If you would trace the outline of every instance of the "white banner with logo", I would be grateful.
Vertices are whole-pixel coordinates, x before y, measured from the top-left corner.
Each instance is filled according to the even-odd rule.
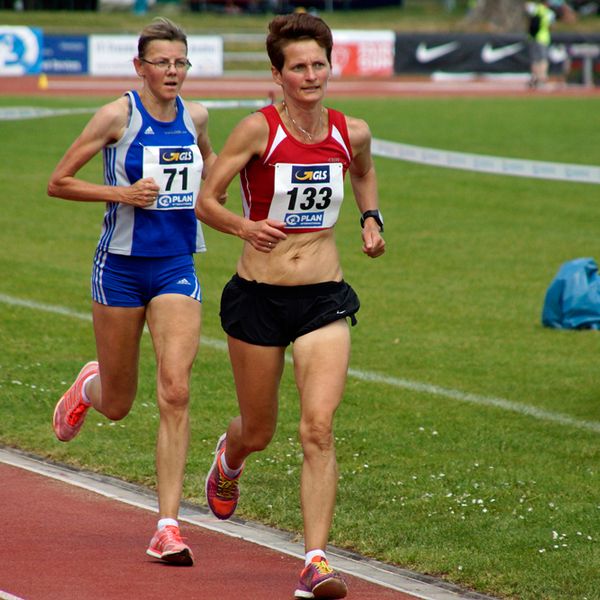
[[[116,35],[91,35],[89,41],[89,74],[97,76],[131,76],[136,74],[132,63],[133,56],[137,56],[138,36]],[[214,77],[223,75],[223,39],[219,36],[188,36],[188,58],[192,65],[187,75],[199,77]]]

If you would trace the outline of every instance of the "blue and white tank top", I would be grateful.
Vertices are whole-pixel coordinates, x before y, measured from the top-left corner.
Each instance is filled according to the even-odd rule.
[[[173,256],[205,251],[206,247],[200,223],[195,217],[194,208],[200,186],[203,160],[196,142],[197,132],[194,124],[180,97],[176,97],[177,117],[171,122],[158,121],[146,111],[137,92],[131,90],[125,94],[129,97],[131,111],[129,123],[121,139],[115,143],[106,146],[103,151],[104,165],[104,180],[106,185],[130,185],[145,177],[153,177],[160,188],[157,199],[151,207],[141,208],[114,202],[107,202],[98,248],[103,251],[124,255],[154,257]]]

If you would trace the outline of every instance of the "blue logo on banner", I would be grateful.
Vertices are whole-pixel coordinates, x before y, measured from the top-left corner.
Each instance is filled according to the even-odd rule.
[[[65,74],[87,74],[88,70],[88,36],[73,36],[47,35],[44,37],[43,58],[43,70],[46,73]]]
[[[284,222],[288,228],[307,228],[322,227],[324,212],[307,212],[305,213],[287,213],[284,218]]]
[[[330,179],[330,174],[329,165],[308,166],[304,165],[299,165],[297,166],[292,166],[292,183],[329,183]]]
[[[0,26],[0,75],[11,76],[17,76],[29,74],[37,74],[41,73],[43,38],[42,30],[21,26]]]

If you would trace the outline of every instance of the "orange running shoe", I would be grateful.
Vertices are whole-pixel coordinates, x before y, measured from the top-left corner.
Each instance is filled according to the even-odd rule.
[[[178,526],[168,525],[163,528],[156,531],[146,552],[150,556],[157,558],[171,564],[186,566],[192,566],[194,561],[191,549],[184,543]]]
[[[206,497],[208,505],[213,514],[219,519],[224,520],[229,519],[234,513],[238,503],[239,497],[239,480],[241,473],[235,478],[231,479],[226,476],[223,471],[220,457],[224,454],[226,445],[226,433],[219,438],[215,451],[215,458],[207,477],[205,487]]]
[[[340,575],[330,567],[326,559],[322,556],[318,556],[313,558],[310,564],[303,569],[300,576],[299,585],[295,592],[295,599],[325,599],[332,600],[345,598],[347,594],[347,588],[346,584]]]
[[[91,406],[85,403],[84,404],[82,392],[84,382],[91,376],[99,373],[98,361],[91,361],[86,364],[79,373],[75,381],[58,402],[55,408],[53,418],[53,427],[57,438],[61,441],[70,441],[77,435],[83,424],[87,411]]]

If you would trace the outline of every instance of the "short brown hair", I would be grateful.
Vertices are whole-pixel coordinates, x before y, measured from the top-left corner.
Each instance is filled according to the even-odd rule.
[[[269,33],[266,40],[266,47],[269,58],[273,67],[279,71],[283,69],[285,59],[283,50],[290,42],[308,39],[315,40],[326,52],[327,59],[330,65],[333,43],[332,33],[328,25],[320,18],[308,13],[292,13],[292,14],[276,16],[269,24]]]
[[[174,23],[165,17],[156,17],[151,24],[145,27],[141,33],[138,42],[138,57],[143,58],[148,45],[153,41],[157,40],[180,41],[184,43],[187,51],[187,37],[184,31]]]

